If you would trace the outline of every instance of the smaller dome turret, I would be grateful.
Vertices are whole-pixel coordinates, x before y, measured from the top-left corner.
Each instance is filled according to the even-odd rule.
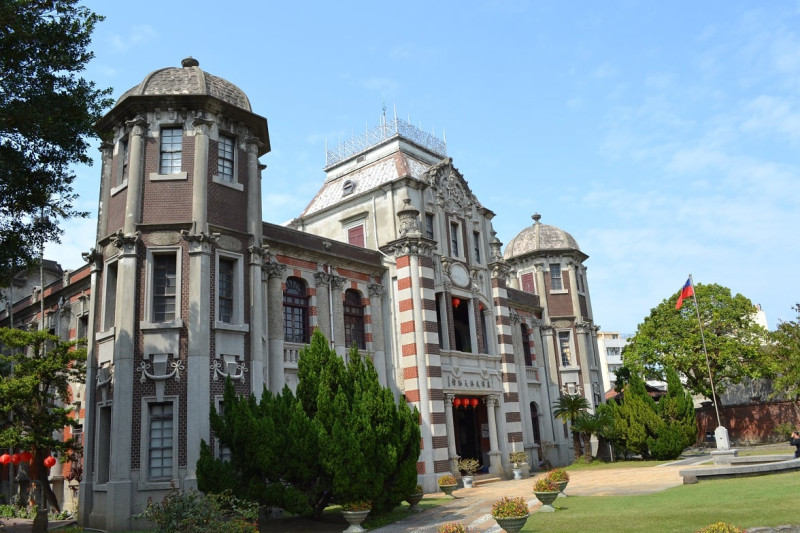
[[[538,212],[532,216],[534,224],[524,229],[508,243],[503,256],[507,260],[537,252],[556,251],[562,252],[571,251],[580,251],[577,241],[567,232],[557,227],[540,223],[541,216]]]

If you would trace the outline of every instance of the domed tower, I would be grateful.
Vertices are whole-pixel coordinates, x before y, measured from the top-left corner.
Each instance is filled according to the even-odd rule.
[[[541,216],[537,213],[533,215],[534,224],[523,230],[509,242],[504,252],[504,257],[513,272],[511,286],[526,292],[538,295],[543,309],[541,326],[542,344],[550,363],[549,368],[551,382],[559,388],[555,394],[583,394],[592,407],[603,401],[602,379],[599,366],[596,335],[598,327],[594,323],[584,261],[589,257],[581,251],[573,236],[558,227],[540,223]]]
[[[180,68],[157,69],[124,94],[98,125],[102,142],[102,170],[96,246],[86,258],[93,263],[93,305],[87,381],[87,421],[80,517],[85,526],[113,531],[131,529],[130,515],[141,512],[148,499],[160,500],[176,479],[182,488],[196,487],[195,470],[202,438],[211,443],[209,404],[220,396],[225,377],[231,377],[240,392],[261,391],[266,378],[262,291],[250,291],[261,284],[262,225],[259,157],[269,151],[267,119],[253,113],[246,94],[232,83],[203,71],[196,59],[186,58]]]

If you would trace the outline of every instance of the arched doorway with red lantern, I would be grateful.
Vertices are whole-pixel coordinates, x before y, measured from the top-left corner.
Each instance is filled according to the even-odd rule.
[[[483,470],[488,469],[489,463],[488,453],[490,449],[488,427],[488,419],[485,405],[481,398],[474,396],[456,396],[453,401],[453,415],[456,452],[459,457],[477,459],[480,463]]]

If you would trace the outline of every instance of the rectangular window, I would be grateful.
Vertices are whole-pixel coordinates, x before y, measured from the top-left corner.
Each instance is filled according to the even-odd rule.
[[[360,225],[348,229],[348,242],[349,244],[361,247],[365,247],[364,225]]]
[[[115,261],[106,265],[105,288],[105,298],[103,304],[103,330],[106,331],[115,325],[115,312],[117,289],[117,285],[118,263]]]
[[[160,162],[159,173],[163,175],[179,173],[181,170],[182,148],[182,137],[183,131],[181,127],[171,127],[167,128],[162,128],[160,134],[161,143],[160,152]]]
[[[425,217],[425,237],[429,239],[433,240],[435,235],[434,230],[434,215],[426,212]]]
[[[459,235],[460,227],[458,223],[452,222],[450,225],[450,235],[451,251],[451,255],[456,257],[460,255],[459,250]]]
[[[533,293],[535,292],[534,280],[533,273],[526,273],[521,276],[522,289],[524,292]]]
[[[158,254],[153,257],[154,261],[153,272],[153,322],[165,322],[174,320],[176,312],[176,254]]]
[[[473,238],[474,258],[474,262],[479,263],[481,262],[480,243],[480,233],[476,231],[477,232],[473,232]]]
[[[234,182],[234,155],[235,141],[232,137],[220,134],[218,144],[218,174],[221,180],[230,183]]]
[[[173,464],[173,404],[169,402],[150,404],[149,431],[148,471],[150,479],[168,479],[172,478]]]
[[[102,406],[98,408],[97,439],[97,483],[106,483],[109,481],[111,438],[111,406]]]
[[[584,292],[584,283],[582,271],[578,270],[576,272],[577,288],[579,292]]]
[[[563,288],[561,269],[561,264],[550,264],[550,272],[551,290],[562,290]]]
[[[571,357],[570,336],[570,332],[563,331],[558,333],[558,337],[560,353],[561,357],[561,365],[564,367],[571,366]]]
[[[124,183],[128,180],[129,149],[129,142],[127,138],[120,140],[120,154],[121,160],[120,171],[118,176],[118,180],[116,185],[120,185]]]
[[[218,271],[218,305],[219,321],[227,323],[233,323],[234,311],[234,279],[235,265],[236,261],[232,259],[220,257]]]

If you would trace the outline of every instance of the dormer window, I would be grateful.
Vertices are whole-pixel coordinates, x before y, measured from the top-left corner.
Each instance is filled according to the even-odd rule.
[[[347,180],[343,183],[342,188],[342,196],[347,196],[353,193],[356,185],[354,181],[350,180]]]

